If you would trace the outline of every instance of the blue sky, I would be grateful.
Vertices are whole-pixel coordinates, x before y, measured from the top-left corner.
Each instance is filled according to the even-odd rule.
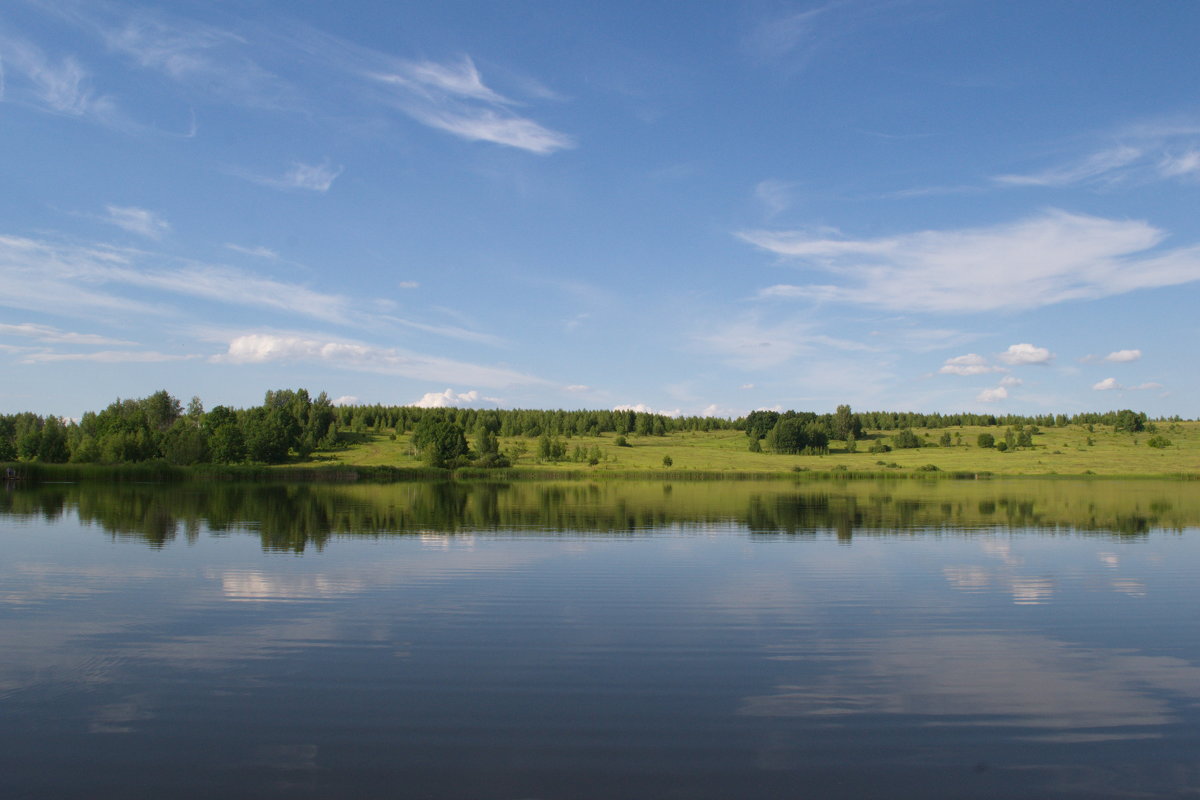
[[[557,2],[180,2],[145,4],[8,0],[0,15],[0,411],[72,415],[161,389],[211,405],[255,405],[267,389],[305,387],[348,402],[554,408],[642,407],[665,413],[736,415],[763,408],[1069,413],[1125,407],[1195,418],[1200,249],[1200,99],[1195,55],[1200,3],[921,1],[801,3]]]

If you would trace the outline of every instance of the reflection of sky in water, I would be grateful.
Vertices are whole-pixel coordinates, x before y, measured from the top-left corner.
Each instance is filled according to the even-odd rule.
[[[778,796],[791,781],[831,775],[819,796],[851,796],[864,764],[876,776],[938,773],[915,797],[968,796],[982,761],[1029,796],[1060,791],[1095,795],[1103,769],[1153,796],[1198,788],[1193,761],[1200,699],[1200,641],[1193,616],[1199,533],[1155,534],[1133,543],[1038,531],[964,536],[942,530],[838,542],[836,532],[800,537],[751,536],[738,524],[664,527],[629,537],[428,531],[391,539],[342,539],[302,556],[264,552],[252,537],[206,535],[162,549],[104,536],[69,519],[5,530],[0,518],[0,741],[22,784],[0,784],[43,796],[71,796],[66,754],[119,783],[101,756],[65,743],[99,740],[118,763],[196,777],[205,771],[193,748],[220,759],[260,796],[338,796],[366,769],[389,764],[415,793],[508,776],[563,774],[579,796],[654,796],[663,792],[647,775],[676,775],[686,796]],[[1173,777],[1146,777],[1147,753],[1079,748],[1135,747],[1151,741]],[[533,781],[512,786],[507,796],[567,796]]]

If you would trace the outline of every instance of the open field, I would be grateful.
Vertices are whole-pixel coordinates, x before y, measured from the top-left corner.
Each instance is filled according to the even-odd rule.
[[[568,459],[556,462],[537,460],[538,440],[502,437],[501,448],[520,469],[552,473],[567,470],[604,474],[634,471],[784,473],[800,471],[911,472],[930,465],[942,472],[970,472],[1003,475],[1200,475],[1200,422],[1158,423],[1157,435],[1166,437],[1172,444],[1162,449],[1148,446],[1152,433],[1115,433],[1110,426],[1046,428],[1033,437],[1033,447],[1002,452],[995,448],[979,448],[976,443],[980,433],[989,433],[1002,442],[1006,430],[1001,427],[959,427],[914,430],[926,446],[880,453],[868,452],[875,440],[890,443],[895,431],[872,431],[857,446],[857,452],[847,453],[844,442],[833,441],[828,455],[789,455],[748,452],[749,438],[740,431],[681,432],[660,436],[627,436],[629,447],[616,446],[616,435],[562,437]],[[363,442],[332,451],[317,452],[304,466],[377,466],[416,467],[422,465],[406,435],[366,434]],[[598,447],[602,459],[596,465],[570,459],[577,447],[586,452]],[[950,433],[952,444],[948,447],[936,446],[943,433]],[[670,456],[671,467],[664,467],[663,456]]]

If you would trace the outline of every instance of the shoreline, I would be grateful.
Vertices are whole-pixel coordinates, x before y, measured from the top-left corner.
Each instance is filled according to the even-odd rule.
[[[999,473],[987,470],[950,470],[901,467],[878,470],[831,469],[745,470],[659,469],[599,470],[572,468],[561,469],[520,467],[491,469],[465,467],[452,470],[425,467],[352,465],[307,466],[303,465],[230,465],[176,466],[161,462],[106,465],[45,464],[19,462],[2,466],[13,469],[14,476],[5,478],[6,487],[67,482],[133,482],[178,483],[228,481],[295,483],[401,483],[421,481],[672,481],[691,482],[736,481],[886,480],[950,480],[961,481],[1008,479],[1031,480],[1143,480],[1200,481],[1200,472],[1141,473],[1098,473],[1089,470],[1079,473]]]

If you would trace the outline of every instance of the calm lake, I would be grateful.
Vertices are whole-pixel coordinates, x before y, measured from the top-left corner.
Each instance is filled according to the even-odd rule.
[[[1177,797],[1200,792],[1200,483],[1154,481],[875,481],[468,483],[364,485],[19,485],[0,490],[0,796],[7,798],[708,798]]]

